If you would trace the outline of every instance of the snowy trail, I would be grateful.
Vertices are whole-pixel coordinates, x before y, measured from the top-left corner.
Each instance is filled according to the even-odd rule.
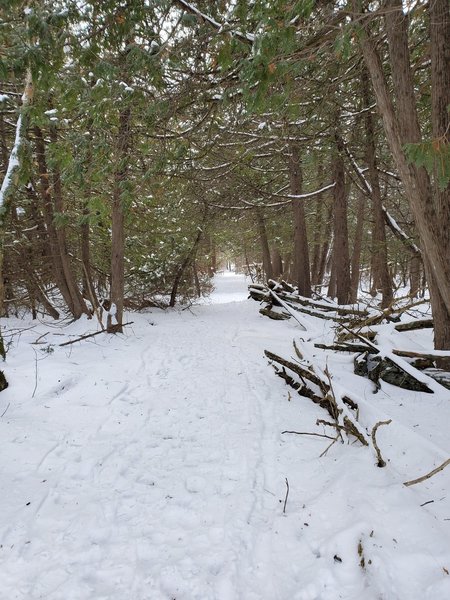
[[[252,598],[253,558],[261,525],[270,528],[270,517],[263,512],[266,495],[271,504],[278,503],[273,492],[265,491],[267,473],[272,474],[276,437],[265,434],[267,383],[273,377],[252,343],[258,329],[252,305],[245,318],[229,303],[194,308],[191,314],[157,315],[158,324],[138,334],[137,328],[124,342],[96,343],[68,350],[73,365],[86,367],[86,353],[98,354],[99,348],[106,358],[91,371],[60,377],[56,386],[51,380],[39,382],[40,396],[51,413],[52,425],[42,419],[43,409],[36,396],[29,407],[39,413],[37,449],[33,455],[26,458],[27,470],[17,477],[12,464],[10,475],[16,494],[10,508],[15,525],[7,526],[2,537],[11,550],[2,576],[11,589],[21,579],[15,598],[170,598]],[[245,297],[246,291],[244,278],[225,277],[213,302]],[[15,436],[6,443],[11,450],[35,434],[28,432],[21,441]],[[31,504],[19,501],[20,495]]]
[[[212,301],[185,311],[159,311],[131,317],[136,322],[124,336],[103,337],[42,353],[37,364],[31,342],[50,329],[48,323],[26,333],[21,343],[10,351],[8,373],[12,384],[0,400],[11,405],[0,423],[2,440],[0,516],[0,600],[338,600],[423,600],[444,600],[450,588],[444,569],[450,568],[449,525],[443,522],[447,504],[437,504],[449,478],[430,483],[439,511],[433,515],[418,507],[423,497],[398,487],[393,474],[373,467],[373,459],[363,449],[347,447],[330,459],[318,457],[327,445],[326,440],[282,436],[283,429],[314,430],[318,409],[308,401],[287,402],[288,389],[275,377],[263,357],[263,348],[287,352],[292,338],[300,333],[293,322],[280,324],[260,317],[254,302],[245,302],[246,283],[243,277],[231,275],[219,277]],[[398,423],[407,442],[413,439],[417,454],[437,448],[427,439],[421,447],[419,435],[407,423]],[[358,544],[360,540],[380,579],[359,566]],[[70,325],[70,335],[83,334],[87,322]],[[288,476],[291,490],[286,514],[282,514]],[[450,449],[437,431],[436,438],[443,453]],[[46,342],[61,342],[50,330]],[[413,539],[406,533],[405,524],[413,527]],[[432,548],[432,555],[423,555],[422,548]],[[388,449],[388,439],[379,437]]]

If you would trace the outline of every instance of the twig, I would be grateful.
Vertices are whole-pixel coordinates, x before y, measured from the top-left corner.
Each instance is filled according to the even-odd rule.
[[[319,458],[323,457],[328,451],[331,447],[339,438],[338,435],[337,437],[333,439],[333,440],[319,456]]]
[[[84,335],[77,338],[73,340],[68,341],[58,345],[61,347],[66,346],[74,343],[80,341],[90,338],[103,333],[106,333],[106,330],[102,330],[93,333]],[[122,326],[125,326],[133,324],[135,322],[130,322],[122,324]]]
[[[50,333],[51,332],[47,332],[43,334],[36,339],[32,344],[34,345],[38,345],[40,340],[44,337]]]
[[[373,445],[376,451],[378,461],[377,462],[377,466],[381,468],[386,466],[386,463],[382,457],[380,449],[376,441],[376,433],[380,425],[388,425],[393,421],[390,419],[386,421],[380,421],[376,423],[372,430],[371,435]]]
[[[0,416],[1,419],[6,413],[9,408],[10,404],[10,401],[7,406],[3,412]]]
[[[33,347],[33,350],[35,354],[35,384],[32,395],[32,398],[34,398],[37,389],[38,383],[38,362],[37,353],[35,349]]]
[[[90,278],[88,274],[86,266],[82,260],[82,267],[84,272],[85,278],[87,285],[88,292],[94,313],[95,314],[100,325],[102,330],[106,329],[105,328],[98,308],[98,301],[95,296],[94,292],[91,287]]]
[[[431,503],[434,503],[434,500],[430,500],[428,501],[427,501],[421,504],[420,507],[422,507],[427,505]]]
[[[287,513],[286,512],[286,507],[289,494],[289,483],[287,478],[285,478],[286,486],[286,494],[284,502],[283,510],[283,514]]]
[[[321,419],[317,419],[316,424],[317,425],[321,424],[324,425],[332,427],[338,430],[338,431],[344,429],[344,427],[336,422],[331,422]]]
[[[418,483],[420,483],[430,478],[436,474],[441,471],[450,464],[450,458],[443,462],[440,466],[439,466],[428,473],[416,479],[405,482],[404,483],[405,486],[409,486],[414,485]]]
[[[332,437],[324,434],[322,434],[312,432],[308,432],[288,431],[283,431],[282,434],[289,434],[306,435],[315,436],[334,440],[336,439]]]

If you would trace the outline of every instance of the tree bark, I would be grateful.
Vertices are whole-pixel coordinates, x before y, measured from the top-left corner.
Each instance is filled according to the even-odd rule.
[[[192,264],[195,259],[198,247],[201,241],[203,234],[203,228],[205,224],[206,220],[206,210],[201,227],[198,228],[197,234],[192,247],[178,269],[175,278],[172,288],[171,293],[169,305],[171,307],[175,306],[178,289],[181,282],[182,277],[187,268]]]
[[[293,199],[291,203],[292,207],[294,227],[294,270],[293,279],[298,286],[299,294],[306,297],[311,297],[311,283],[309,253],[304,203],[304,199]],[[290,190],[292,195],[299,195],[302,193],[303,181],[302,170],[299,145],[291,144],[290,149],[289,174],[290,182]]]
[[[410,288],[409,295],[413,298],[417,297],[420,289],[421,261],[419,256],[415,255],[411,257],[409,264],[409,270]]]
[[[262,255],[263,268],[266,276],[266,280],[273,279],[273,271],[270,252],[265,223],[264,216],[261,208],[257,208],[256,211],[259,235],[261,247]]]
[[[67,245],[66,226],[62,224],[55,226],[57,244],[64,278],[71,298],[72,314],[76,320],[83,314],[90,315],[89,311],[78,286],[70,261]],[[62,217],[64,214],[64,203],[60,170],[57,161],[55,161],[52,172],[54,207],[54,211]],[[50,139],[53,144],[57,145],[57,133],[55,125],[50,125]]]
[[[360,277],[360,270],[362,246],[364,230],[364,216],[366,200],[365,196],[361,192],[358,199],[356,226],[353,249],[351,260],[351,279],[350,302],[357,302]]]
[[[111,290],[110,294],[111,308],[108,314],[107,323],[107,331],[111,333],[122,332],[124,293],[124,263],[125,235],[124,230],[125,214],[122,195],[122,188],[127,176],[127,157],[130,141],[131,108],[127,107],[120,111],[119,120],[119,126],[117,142],[117,166],[115,170],[112,205],[111,250]]]
[[[89,313],[84,301],[80,302],[75,293],[75,298],[72,294],[74,288],[78,289],[74,280],[69,287],[66,276],[72,277],[65,244],[65,237],[60,230],[59,235],[55,223],[55,215],[56,201],[54,208],[52,196],[50,192],[50,177],[47,167],[47,162],[45,154],[45,143],[43,133],[39,127],[34,127],[36,157],[39,170],[39,190],[42,201],[42,206],[44,218],[53,265],[54,280],[59,289],[66,304],[69,310],[76,319],[80,317],[83,312]],[[58,207],[62,213],[62,198],[60,196]],[[58,184],[58,179],[54,175],[53,182]],[[65,253],[65,260],[63,264],[63,256]]]
[[[350,269],[347,216],[347,192],[345,182],[345,177],[344,164],[342,156],[343,146],[342,140],[338,133],[335,136],[335,155],[333,161],[333,169],[335,185],[333,189],[334,195],[334,239],[333,260],[334,274],[336,285],[336,296],[339,304],[348,304],[350,300]]]
[[[325,228],[323,238],[323,242],[321,246],[320,255],[318,266],[317,273],[314,280],[316,285],[322,285],[324,278],[325,274],[330,251],[330,247],[332,246],[332,225],[333,221],[332,217],[333,209],[333,204],[331,201],[328,206],[326,215]]]
[[[362,87],[363,105],[366,110],[365,117],[366,159],[368,167],[368,178],[371,188],[372,210],[374,224],[372,238],[372,259],[374,284],[375,290],[381,290],[382,294],[381,308],[385,308],[392,303],[393,297],[392,280],[389,272],[388,263],[385,224],[377,164],[376,155],[375,129],[373,115],[370,108],[371,100],[369,92],[369,83],[367,71],[364,69],[362,73]]]
[[[283,264],[281,254],[277,246],[273,246],[271,253],[272,257],[273,277],[276,279],[280,277],[282,275],[283,271]]]
[[[15,139],[8,160],[6,146],[2,137],[2,156],[4,164],[3,166],[6,171],[0,189],[0,316],[4,315],[4,298],[5,294],[3,273],[4,251],[4,245],[6,229],[6,219],[9,212],[11,195],[15,187],[20,166],[19,159],[19,152],[23,142],[24,134],[26,129],[24,121],[27,107],[32,104],[34,95],[34,88],[31,70],[29,67],[26,72],[24,91],[22,97],[22,103],[16,125],[15,132]]]
[[[424,264],[430,289],[432,309],[435,322],[435,349],[450,349],[450,246],[448,239],[450,223],[448,219],[448,210],[436,203],[437,194],[432,192],[429,176],[423,167],[410,166],[404,151],[404,145],[408,143],[417,143],[422,140],[419,128],[409,56],[407,24],[407,17],[403,14],[401,0],[388,0],[387,7],[394,9],[385,20],[385,24],[390,51],[392,77],[397,105],[397,114],[394,108],[380,59],[367,26],[360,29],[360,43],[366,65],[370,75],[380,113],[382,117],[387,140],[396,163],[399,175],[409,199],[424,254]],[[442,48],[449,44],[448,40],[438,44],[432,53],[432,69],[435,73],[432,82],[434,87],[443,80],[444,76],[438,77],[438,69],[436,65],[442,63]],[[430,28],[436,27],[434,35],[439,40],[445,27],[437,25],[432,17]],[[448,7],[447,16],[443,15],[443,23],[448,22]],[[437,105],[435,100],[433,107]]]

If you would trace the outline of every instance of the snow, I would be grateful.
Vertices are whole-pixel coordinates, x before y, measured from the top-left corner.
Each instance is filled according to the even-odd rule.
[[[11,151],[8,163],[7,171],[4,177],[0,190],[0,210],[3,209],[8,191],[13,182],[13,176],[15,171],[19,165],[19,151],[21,143],[22,118],[22,114],[20,114],[17,121],[16,128],[14,145]]]
[[[246,300],[248,279],[230,272],[217,275],[212,298],[190,308],[125,315],[133,323],[122,336],[104,334],[64,347],[57,345],[97,328],[93,319],[62,325],[46,319],[39,322],[12,318],[3,321],[6,342],[12,341],[4,368],[11,386],[0,394],[1,477],[0,512],[0,598],[7,600],[373,600],[447,600],[450,596],[450,468],[408,489],[401,483],[425,473],[450,456],[450,403],[447,391],[433,394],[409,393],[384,383],[376,395],[371,381],[352,375],[352,356],[314,350],[313,342],[330,335],[330,323],[304,315],[305,333],[294,321],[274,322],[258,314],[258,303]],[[264,348],[291,357],[294,337],[309,357],[334,374],[333,383],[359,398],[361,426],[370,430],[379,419],[393,418],[391,425],[378,429],[377,439],[388,467],[378,469],[371,449],[336,443],[321,457],[330,441],[319,437],[281,433],[286,430],[331,434],[315,424],[317,418],[328,418],[323,410],[286,387],[264,360]],[[418,348],[429,345],[430,331],[400,333],[390,329],[387,335]]]

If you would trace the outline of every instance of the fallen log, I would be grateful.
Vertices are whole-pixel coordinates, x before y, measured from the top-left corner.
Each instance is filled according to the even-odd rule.
[[[367,346],[362,344],[350,343],[345,344],[343,343],[327,344],[315,343],[314,345],[316,348],[335,351],[355,353],[363,353],[368,351]]]
[[[425,375],[429,376],[442,386],[449,390],[450,390],[450,372],[441,369],[433,368],[427,368],[423,371]]]
[[[362,337],[371,341],[375,340],[377,333],[376,331],[370,331],[372,330],[364,331],[365,328],[361,331],[356,332],[348,331],[346,333],[338,332],[337,338],[339,342],[345,342],[357,338],[358,335]]]
[[[412,358],[422,358],[427,359],[436,360],[440,358],[450,358],[450,351],[439,351],[439,350],[427,352],[413,351],[409,351],[394,349],[391,351],[396,355],[401,357]]]
[[[291,318],[290,314],[276,312],[272,310],[269,308],[262,308],[258,311],[263,315],[269,317],[270,319],[277,320],[287,320]]]
[[[269,360],[276,362],[289,369],[295,373],[303,380],[305,379],[318,386],[322,393],[326,394],[329,390],[329,386],[318,377],[315,373],[296,363],[287,360],[265,349],[264,353]]]
[[[433,393],[426,383],[423,382],[409,373],[397,363],[393,361],[390,357],[372,356],[372,364],[371,368],[369,367],[368,377],[377,384],[379,385],[379,378],[387,383],[404,389],[427,393]]]
[[[247,289],[249,289],[249,296],[253,299],[260,302],[266,300],[268,300],[268,294],[262,290],[255,288],[251,286]]]
[[[412,321],[395,325],[395,329],[400,332],[404,331],[408,331],[426,328],[433,328],[434,324],[433,319],[420,319],[422,320],[417,319]]]
[[[273,280],[269,280],[267,287],[259,284],[253,284],[249,286],[249,290],[250,296],[256,300],[262,300],[266,297],[268,297],[271,292],[275,292],[280,299],[287,303],[294,305],[300,304],[301,306],[308,307],[311,311],[318,309],[327,312],[334,312],[341,316],[364,317],[369,315],[367,310],[361,310],[353,307],[345,306],[341,306],[334,303],[331,303],[301,296],[295,293],[295,289],[284,282],[279,283]]]
[[[337,421],[340,414],[339,408],[330,382],[318,376],[316,372],[291,361],[285,359],[269,351],[265,350],[265,354],[268,359],[284,367],[282,370],[274,366],[276,374],[282,378],[301,395],[305,396],[323,408]],[[344,416],[344,425],[347,431],[355,436],[365,445],[367,445],[367,441],[349,417]],[[358,410],[358,404],[345,395],[341,398],[343,403],[353,410]],[[301,383],[297,381],[286,372],[286,368],[299,376]],[[317,386],[318,390],[312,389],[308,386],[307,381]]]

